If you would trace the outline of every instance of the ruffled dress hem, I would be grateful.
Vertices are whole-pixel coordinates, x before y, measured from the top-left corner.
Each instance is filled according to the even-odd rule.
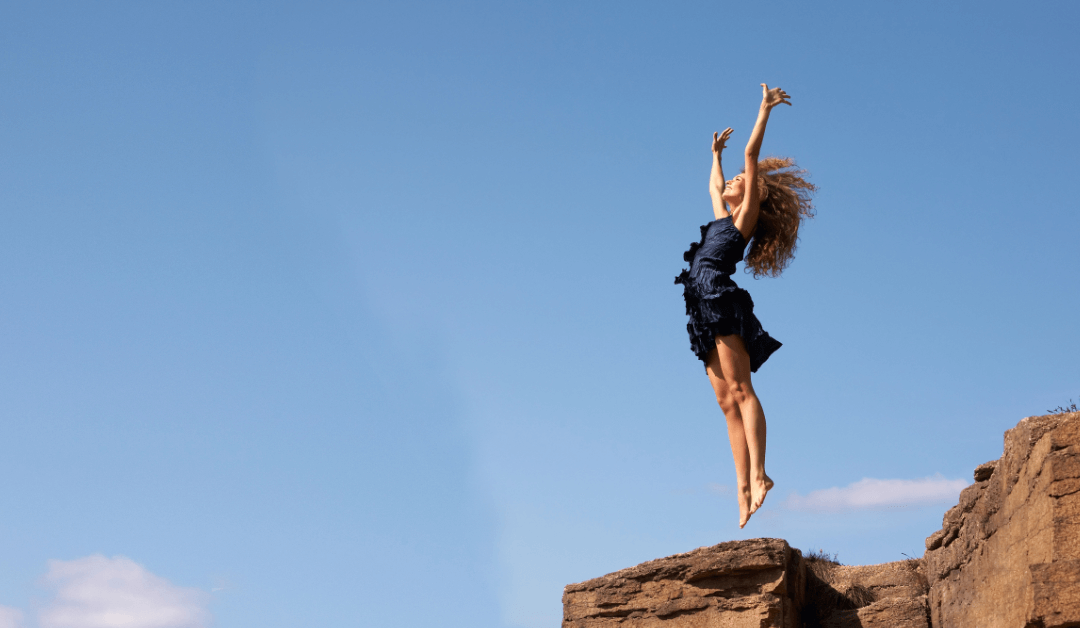
[[[766,333],[753,311],[753,302],[749,293],[736,285],[729,275],[716,275],[707,287],[698,285],[688,270],[684,270],[675,280],[675,284],[682,284],[684,288],[684,298],[689,319],[687,326],[692,351],[703,363],[707,363],[709,354],[715,349],[715,336],[739,335],[742,339],[750,359],[751,372],[755,372],[782,344]],[[692,265],[697,251],[704,243],[708,225],[701,227],[703,241],[692,244],[683,258]]]

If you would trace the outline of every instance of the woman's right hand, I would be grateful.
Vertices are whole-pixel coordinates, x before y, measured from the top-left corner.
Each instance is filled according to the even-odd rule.
[[[785,104],[792,105],[789,101],[790,96],[782,89],[778,87],[770,89],[765,83],[762,83],[763,93],[762,108],[769,110],[779,104]]]
[[[714,132],[712,150],[715,154],[720,155],[725,147],[725,143],[729,138],[734,129],[729,127],[721,133]]]

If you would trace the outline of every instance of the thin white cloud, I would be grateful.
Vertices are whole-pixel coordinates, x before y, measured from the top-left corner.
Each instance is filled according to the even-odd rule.
[[[179,587],[152,573],[128,558],[94,555],[70,561],[49,560],[49,569],[43,580],[45,586],[56,591],[54,597],[44,605],[38,615],[39,628],[205,628],[211,622],[206,606],[210,595],[198,589]]]
[[[842,488],[836,487],[814,491],[805,496],[793,494],[783,503],[789,509],[805,511],[843,511],[920,505],[956,501],[961,490],[970,484],[962,479],[948,480],[940,474],[916,480],[866,478]]]
[[[22,619],[24,614],[20,610],[13,608],[4,606],[0,606],[0,628],[22,628],[23,624]]]
[[[719,495],[726,496],[731,495],[733,491],[731,486],[717,483],[716,482],[707,484],[708,491],[714,494]]]

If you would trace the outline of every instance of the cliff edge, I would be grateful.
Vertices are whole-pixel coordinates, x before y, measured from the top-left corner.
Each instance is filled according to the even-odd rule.
[[[1080,412],[1026,418],[1006,433],[1003,457],[977,467],[973,483],[960,494],[959,503],[944,515],[942,529],[927,538],[924,558],[869,566],[843,566],[815,556],[805,556],[782,539],[734,541],[652,561],[565,588],[563,628],[975,628],[1080,628]]]
[[[980,465],[975,471],[975,483],[962,491],[958,504],[945,514],[942,529],[928,537],[923,561],[931,587],[930,608],[934,628],[971,627],[1063,628],[1080,626],[1080,432],[1080,412],[1026,418],[1005,434],[1004,455],[998,460]]]

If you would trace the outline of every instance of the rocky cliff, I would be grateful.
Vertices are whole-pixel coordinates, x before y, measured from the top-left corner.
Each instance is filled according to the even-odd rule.
[[[1004,456],[975,469],[975,483],[962,492],[958,504],[945,514],[942,529],[927,538],[924,558],[869,566],[844,566],[813,556],[806,557],[779,538],[734,541],[652,561],[585,582],[567,586],[563,594],[564,613],[563,628],[920,628],[1080,628],[1080,412],[1026,418],[1005,435]]]
[[[869,566],[850,567],[815,558],[805,558],[781,539],[757,539],[729,542],[649,562],[565,588],[563,628],[812,628],[928,628],[927,584],[919,561],[905,561]]]
[[[564,628],[595,628],[621,626],[687,628],[761,626],[798,628],[805,572],[797,550],[793,550],[785,541],[777,539],[756,539],[751,541],[733,541],[649,562],[583,583],[566,586],[564,593]]]
[[[1080,412],[1027,418],[1005,434],[1004,455],[998,460],[982,465],[975,470],[975,483],[961,493],[959,503],[945,514],[942,529],[927,538],[923,561],[930,585],[930,608],[934,628],[977,627],[1059,628],[1080,626]]]

